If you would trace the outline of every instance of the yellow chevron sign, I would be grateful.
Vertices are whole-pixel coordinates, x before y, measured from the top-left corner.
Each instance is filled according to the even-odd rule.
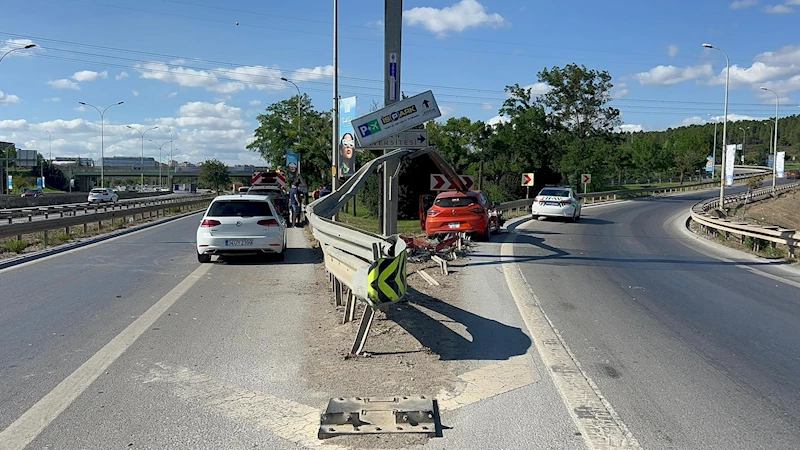
[[[398,301],[404,296],[407,290],[407,284],[406,263],[407,251],[403,250],[397,257],[391,258],[381,258],[375,261],[370,267],[368,274],[368,284],[367,291],[369,299],[376,305]]]

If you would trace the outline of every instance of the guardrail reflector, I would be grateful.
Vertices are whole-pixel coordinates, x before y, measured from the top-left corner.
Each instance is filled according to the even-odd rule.
[[[369,298],[376,306],[382,304],[395,302],[401,299],[405,294],[407,290],[407,278],[406,267],[407,251],[403,250],[398,256],[391,258],[379,258],[369,266],[367,293]]]

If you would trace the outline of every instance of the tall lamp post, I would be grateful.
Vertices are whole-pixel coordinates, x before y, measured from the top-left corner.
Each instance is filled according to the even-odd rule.
[[[741,155],[742,160],[742,164],[745,164],[745,155],[746,135],[747,137],[746,131],[750,128],[749,126],[745,128],[739,127],[743,134],[742,147],[742,157]]]
[[[34,44],[28,44],[28,45],[21,47],[12,49],[7,51],[1,56],[0,57],[0,62],[9,54],[13,52],[26,49],[30,49],[36,47],[36,45]]]
[[[171,141],[166,141],[160,144],[157,142],[151,139],[149,139],[149,141],[155,143],[159,150],[159,162],[158,160],[159,168],[159,187],[161,187],[162,183],[162,171],[161,167],[162,153],[162,146],[169,142],[173,142]]]
[[[54,133],[47,131],[49,130],[45,130],[49,137],[48,136],[49,148],[49,159],[52,165],[52,134]],[[42,165],[41,173],[42,181],[42,187],[44,190],[45,186],[45,182],[43,168],[43,160]]]
[[[712,154],[712,167],[711,176],[713,181],[715,174],[716,157],[717,139],[717,128],[718,120],[711,117],[714,122],[714,136]],[[706,115],[710,117],[712,116],[710,113]]]
[[[729,89],[730,71],[730,64],[728,55],[725,51],[708,43],[705,43],[701,45],[705,48],[714,49],[720,51],[725,56],[726,62],[726,77],[725,88],[724,111],[723,128],[722,151],[722,156],[721,160],[722,166],[722,172],[720,188],[719,208],[722,209],[724,205],[725,177],[725,171],[727,135],[728,96]]]
[[[779,103],[779,97],[777,93],[772,90],[765,87],[761,87],[761,89],[770,92],[774,94],[776,99],[776,107],[775,122],[774,131],[773,154],[773,168],[772,187],[775,191],[777,174],[776,170],[777,162],[777,153],[778,131],[778,125]]]
[[[82,102],[77,102],[80,104],[85,106],[89,106],[97,110],[101,117],[101,160],[103,161],[100,167],[101,171],[101,187],[105,187],[104,184],[104,168],[105,164],[104,157],[104,116],[106,111],[110,108],[114,106],[122,105],[125,102],[121,101],[110,105],[101,110],[96,106]]]
[[[169,128],[168,126],[168,131],[170,135],[170,153],[168,165],[167,170],[167,180],[170,185],[170,191],[171,189],[171,181],[169,169],[171,165],[173,150],[173,131],[170,126]]]
[[[144,145],[144,137],[147,132],[158,129],[158,126],[153,127],[148,129],[143,132],[138,129],[128,125],[126,127],[135,131],[139,133],[141,137],[141,146],[140,169],[140,189],[144,190],[144,182],[143,177],[144,167],[143,163]]]

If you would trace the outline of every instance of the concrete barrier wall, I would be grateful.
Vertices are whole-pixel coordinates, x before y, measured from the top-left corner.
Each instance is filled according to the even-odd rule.
[[[0,209],[20,208],[29,207],[46,206],[87,202],[88,192],[79,192],[77,193],[65,193],[47,194],[43,197],[20,197],[20,195],[0,195]],[[148,192],[144,193],[139,193],[120,191],[118,194],[120,199],[128,199],[148,197],[169,194],[169,192],[165,193]]]

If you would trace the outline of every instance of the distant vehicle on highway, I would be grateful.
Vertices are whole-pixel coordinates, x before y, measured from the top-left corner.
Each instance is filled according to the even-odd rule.
[[[461,192],[455,191],[446,191],[438,194],[429,208],[425,208],[430,202],[431,195],[423,196],[420,200],[420,209],[421,221],[424,213],[424,229],[429,238],[453,233],[464,232],[476,235],[480,240],[489,241],[491,233],[498,233],[503,222],[502,215],[497,209],[497,204],[490,201],[484,192],[478,191]]]
[[[42,189],[43,188],[38,188],[34,189],[26,189],[21,195],[21,197],[42,197],[46,195]]]
[[[800,177],[800,170],[794,169],[790,170],[788,170],[785,175],[787,179],[799,179]]]
[[[119,201],[119,196],[115,191],[110,188],[93,188],[89,193],[87,201],[90,203],[115,202]]]
[[[574,222],[580,218],[581,210],[581,205],[580,201],[575,194],[572,188],[568,187],[544,187],[534,199],[531,209],[533,220],[542,217],[559,217],[566,218]]]
[[[262,195],[226,195],[216,197],[208,207],[196,232],[197,259],[201,263],[209,263],[213,255],[245,254],[272,255],[283,261],[286,244],[286,226],[270,197]]]

